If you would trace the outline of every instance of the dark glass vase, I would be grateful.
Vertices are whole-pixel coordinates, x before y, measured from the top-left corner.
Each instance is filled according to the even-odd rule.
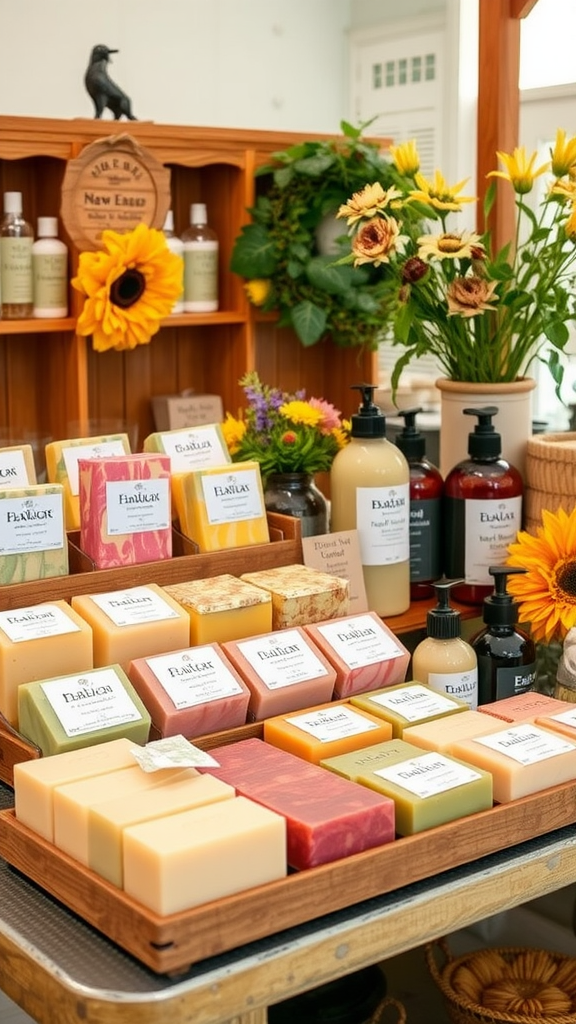
[[[306,537],[328,533],[328,516],[326,499],[314,485],[312,475],[294,472],[292,473],[278,473],[270,474],[265,481],[264,496],[266,510],[300,518],[302,536]]]

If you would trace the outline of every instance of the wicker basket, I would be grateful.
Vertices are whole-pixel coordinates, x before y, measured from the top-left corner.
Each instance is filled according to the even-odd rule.
[[[525,527],[527,531],[534,534],[542,522],[541,517],[542,511],[546,509],[555,513],[560,508],[570,513],[576,503],[576,432],[555,433],[534,435],[527,441],[525,470],[526,484],[524,499],[524,511]]]
[[[392,1024],[392,1017],[386,1012],[389,1008],[393,1008],[396,1012],[394,1024],[406,1024],[406,1013],[405,1008],[401,1002],[390,996],[385,996],[380,1003],[372,1015],[369,1024]]]
[[[521,948],[483,949],[453,959],[444,939],[427,945],[425,951],[427,964],[432,977],[444,997],[449,1018],[455,1024],[576,1024],[576,958],[540,950]],[[506,1008],[483,1004],[484,999],[491,1003],[501,1002],[500,982],[509,983],[508,978],[522,995],[523,1012],[515,1012]],[[555,1011],[553,1001],[565,1007]],[[552,987],[560,994],[559,1003],[557,996],[550,991]]]

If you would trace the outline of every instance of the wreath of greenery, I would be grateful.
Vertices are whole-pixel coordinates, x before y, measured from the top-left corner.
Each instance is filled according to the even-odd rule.
[[[394,169],[375,141],[362,139],[362,134],[370,122],[357,128],[343,121],[340,126],[343,137],[332,140],[308,141],[272,155],[274,162],[258,169],[257,176],[272,175],[271,185],[250,210],[253,222],[243,227],[234,244],[231,259],[231,270],[247,280],[246,290],[251,300],[265,311],[279,311],[279,325],[291,327],[305,347],[314,345],[327,335],[340,347],[363,346],[376,348],[393,303],[390,286],[372,266],[335,265],[338,256],[349,251],[349,244],[335,242],[335,251],[327,255],[318,251],[317,232],[323,221],[336,213],[340,205],[369,182],[380,181],[385,188],[394,183]]]

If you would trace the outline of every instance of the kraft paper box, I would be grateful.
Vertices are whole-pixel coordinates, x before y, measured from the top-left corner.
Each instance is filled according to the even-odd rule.
[[[222,399],[219,395],[211,394],[183,394],[179,395],[157,396],[152,398],[153,415],[157,432],[205,424],[222,422],[224,415]]]

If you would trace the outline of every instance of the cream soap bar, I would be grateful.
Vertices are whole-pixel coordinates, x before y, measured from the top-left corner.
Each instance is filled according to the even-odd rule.
[[[246,724],[250,691],[234,667],[217,644],[207,644],[148,658],[139,658],[132,661],[127,668],[128,677],[151,714],[152,722],[161,736],[183,735],[190,738]]]
[[[558,702],[564,704],[563,710],[537,716],[535,720],[535,724],[568,737],[571,741],[576,742],[576,704],[569,702]]]
[[[313,867],[387,843],[394,839],[394,803],[384,797],[255,738],[211,749],[210,753],[219,762],[219,768],[209,768],[210,773],[233,785],[239,793],[262,804],[286,818],[287,830],[288,863],[297,870]]]
[[[89,807],[87,829],[88,866],[108,881],[121,889],[123,885],[123,835],[126,828],[143,822],[150,821],[197,807],[233,798],[235,794],[234,788],[220,780],[209,775],[201,775],[193,770],[193,774],[184,772],[159,786],[127,795],[117,795]]]
[[[93,668],[93,648],[91,627],[63,599],[52,602],[0,612],[0,711],[13,727],[18,727],[18,688],[20,684],[59,675],[87,670]]]
[[[272,603],[270,594],[230,574],[222,574],[214,577],[165,586],[163,591],[183,609],[189,618],[189,639],[185,642],[197,645],[222,642],[256,635],[272,630]]]
[[[223,549],[270,542],[259,463],[247,461],[191,471],[182,475],[173,474],[174,501],[181,532],[196,543],[200,552],[217,551]]]
[[[32,446],[27,444],[4,447],[0,447],[0,488],[19,488],[37,484],[37,479]]]
[[[507,722],[535,721],[539,716],[555,714],[567,710],[568,702],[562,701],[545,694],[531,691],[516,695],[483,705],[479,705],[478,711]]]
[[[63,488],[57,484],[39,484],[20,488],[0,488],[0,586],[60,576],[68,575],[68,550],[64,516]]]
[[[80,547],[100,569],[150,562],[170,558],[172,554],[172,524],[170,478],[170,459],[163,454],[139,454],[79,460]]]
[[[126,828],[124,835],[124,887],[127,894],[156,913],[163,916],[183,911],[195,906],[280,879],[286,875],[286,827],[283,819],[265,808],[241,797],[207,805],[161,819]]]
[[[576,742],[572,742],[563,736],[531,723],[523,722],[494,729],[489,734],[452,744],[453,755],[492,773],[494,781],[494,800],[499,803],[505,803],[576,778]]]
[[[172,474],[188,472],[209,467],[221,467],[232,462],[219,422],[152,433],[145,438],[143,445],[144,452],[160,452],[170,457]]]
[[[130,445],[128,435],[124,433],[111,433],[105,435],[52,441],[45,446],[47,477],[49,481],[63,485],[66,529],[70,531],[76,531],[80,529],[79,487],[78,460],[82,458],[89,459],[130,454]]]
[[[458,714],[431,721],[405,727],[403,731],[403,739],[424,749],[449,753],[453,753],[452,746],[461,740],[470,738],[495,730],[495,723],[490,721],[489,716],[482,715],[477,711],[468,709]]]
[[[431,688],[415,680],[398,685],[384,688],[350,698],[350,703],[354,706],[362,709],[373,715],[381,717],[391,724],[393,738],[402,738],[405,729],[415,725],[466,712],[468,706],[464,702],[437,692]]]
[[[264,723],[264,740],[269,743],[315,764],[319,764],[321,760],[390,739],[392,735],[391,724],[341,702],[341,704],[327,704],[309,708],[304,712],[294,715],[269,718]]]
[[[132,751],[138,746],[134,743],[125,737],[50,756],[14,764],[14,792],[16,817],[26,826],[41,835],[49,842],[53,842],[53,795],[55,788],[70,782],[124,768],[133,767],[136,763]]]
[[[150,715],[119,665],[111,665],[104,668],[20,685],[18,692],[18,718],[21,733],[40,748],[45,756],[125,736],[138,745],[147,742],[151,723]]]
[[[335,668],[337,673],[334,696],[338,699],[346,698],[356,694],[399,683],[405,679],[410,657],[409,651],[373,611],[304,626],[307,632],[316,645]]]
[[[100,594],[74,595],[71,599],[72,608],[92,626],[93,636],[94,666],[101,667],[117,663],[125,667],[136,657],[146,657],[189,646],[189,617],[178,602],[171,597],[165,589],[152,582],[146,585]]]
[[[336,673],[328,661],[312,643],[301,626],[296,628],[270,632],[254,637],[223,642],[222,647],[226,655],[241,675],[251,693],[247,715],[250,721],[259,721],[269,717],[297,710],[330,700],[333,692]]]
[[[294,626],[302,626],[346,615],[349,611],[349,585],[348,581],[300,564],[295,564],[242,574],[242,579],[271,593],[273,614],[272,629],[279,629]]]

